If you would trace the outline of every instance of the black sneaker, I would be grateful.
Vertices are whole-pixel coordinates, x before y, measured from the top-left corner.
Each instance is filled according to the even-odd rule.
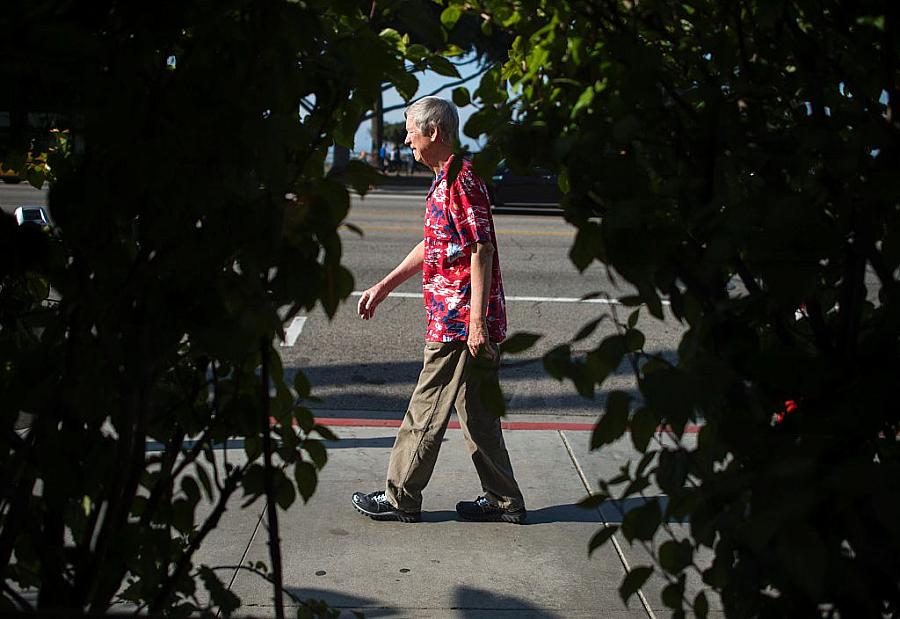
[[[380,491],[367,494],[358,491],[352,495],[352,502],[355,508],[361,513],[375,520],[382,521],[419,522],[421,519],[421,512],[407,512],[394,507],[386,498],[385,492]]]
[[[464,501],[457,503],[456,508],[457,513],[462,519],[472,521],[500,521],[518,524],[524,523],[527,517],[527,512],[525,508],[521,507],[513,509],[502,508],[492,503],[484,496],[480,496],[474,501]]]

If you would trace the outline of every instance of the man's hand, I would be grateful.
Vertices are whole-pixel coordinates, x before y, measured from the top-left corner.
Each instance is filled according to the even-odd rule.
[[[470,321],[467,343],[468,350],[473,357],[483,356],[494,361],[495,354],[493,348],[489,345],[489,341],[483,321]]]
[[[388,296],[388,292],[383,285],[380,283],[375,285],[363,292],[359,300],[357,310],[360,317],[365,320],[371,319],[374,315],[376,307]]]

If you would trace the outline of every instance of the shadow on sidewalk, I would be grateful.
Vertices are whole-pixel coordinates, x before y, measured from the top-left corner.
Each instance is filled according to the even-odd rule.
[[[533,605],[521,598],[493,593],[487,590],[468,586],[457,586],[452,592],[452,608],[455,616],[472,619],[502,616],[536,619],[557,619],[558,615],[549,612]],[[333,590],[314,588],[286,587],[287,591],[303,600],[315,599],[325,601],[334,609],[341,612],[340,617],[352,617],[352,611],[361,611],[368,617],[405,617],[416,616],[417,612],[435,609],[411,608],[397,608],[385,606],[375,599],[347,594]]]
[[[620,524],[627,513],[646,504],[651,499],[657,499],[664,514],[669,500],[665,494],[651,497],[635,497],[622,500],[611,499],[603,502],[598,509],[584,508],[576,504],[559,505],[528,511],[528,524],[545,524],[567,522],[586,522]],[[670,518],[665,520],[669,523],[686,523],[686,520]]]
[[[335,449],[368,448],[383,448],[390,449],[393,447],[395,440],[394,436],[386,436],[382,437],[354,438],[342,438],[336,441],[325,441],[325,445],[328,450]]]
[[[285,590],[290,594],[302,600],[320,600],[325,602],[335,610],[341,612],[340,617],[353,617],[351,610],[358,610],[364,612],[366,617],[387,617],[400,616],[400,609],[396,609],[379,605],[378,601],[370,598],[355,596],[336,591],[326,589],[291,587],[287,586]]]
[[[505,616],[534,619],[554,619],[559,616],[539,608],[520,598],[512,596],[498,594],[487,590],[466,586],[457,586],[453,592],[454,606],[457,616],[472,619]]]
[[[664,514],[668,501],[668,497],[663,495],[645,498],[639,497],[622,500],[609,500],[602,503],[598,509],[580,507],[578,504],[565,504],[545,507],[534,510],[529,509],[526,525],[554,524],[563,523],[596,523],[621,524],[625,514],[645,504],[649,500],[656,497]],[[497,524],[490,521],[486,522],[466,521],[460,518],[456,511],[446,510],[422,510],[422,523],[435,524],[451,522],[459,522],[474,526],[482,524]],[[675,524],[688,522],[680,519],[668,518],[666,522]]]

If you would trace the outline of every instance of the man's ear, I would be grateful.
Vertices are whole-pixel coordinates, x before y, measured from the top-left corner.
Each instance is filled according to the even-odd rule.
[[[437,125],[432,125],[429,137],[432,142],[440,142],[440,136],[439,129]]]

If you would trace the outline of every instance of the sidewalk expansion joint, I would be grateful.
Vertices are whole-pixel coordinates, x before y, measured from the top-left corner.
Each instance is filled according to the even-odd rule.
[[[263,500],[263,505],[255,526],[248,542],[237,564],[238,565],[227,585],[227,590],[230,592],[234,584],[240,571],[240,566],[243,566],[246,558],[260,528],[264,516],[266,512],[267,503]],[[218,612],[216,617],[220,616]]]
[[[586,490],[589,494],[593,495],[594,491],[574,453],[574,452],[567,438],[562,430],[557,431],[578,474]],[[610,538],[614,547],[619,559],[623,566],[627,575],[631,570],[629,563],[621,546],[615,534]],[[642,590],[639,588],[637,594],[644,609],[650,619],[656,619],[656,616],[651,607]],[[604,516],[602,511],[598,507],[596,510],[603,524],[607,528],[611,526]]]

